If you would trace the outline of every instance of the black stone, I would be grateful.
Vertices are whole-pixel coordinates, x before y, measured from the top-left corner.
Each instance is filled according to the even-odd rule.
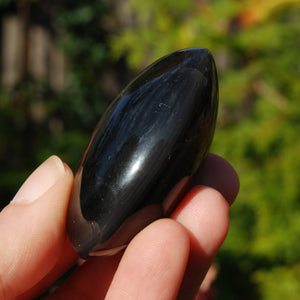
[[[213,58],[208,50],[200,48],[193,48],[175,52],[153,63],[128,85],[106,111],[95,130],[87,147],[76,175],[70,203],[67,224],[70,238],[78,254],[83,257],[113,253],[113,251],[127,244],[134,235],[155,219],[169,215],[188,188],[191,177],[198,167],[207,152],[213,137],[218,107],[218,86],[216,70]]]

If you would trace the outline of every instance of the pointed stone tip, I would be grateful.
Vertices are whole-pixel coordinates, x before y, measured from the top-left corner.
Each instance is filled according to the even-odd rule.
[[[213,59],[212,53],[206,48],[194,47],[192,48],[187,48],[173,52],[174,53],[182,53],[189,54],[193,56],[197,56],[206,57],[210,59]]]

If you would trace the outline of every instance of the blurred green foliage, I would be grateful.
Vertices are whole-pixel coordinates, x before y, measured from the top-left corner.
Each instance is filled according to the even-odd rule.
[[[220,272],[217,283],[219,299],[299,299],[300,291],[300,78],[300,3],[294,0],[236,1],[197,1],[143,0],[115,1],[115,6],[106,7],[101,0],[86,1],[79,0],[55,2],[55,15],[50,21],[63,30],[58,43],[68,56],[68,76],[65,91],[58,93],[53,92],[45,80],[37,80],[27,77],[12,91],[0,88],[0,156],[1,160],[0,181],[1,198],[10,198],[30,171],[50,154],[57,153],[75,170],[91,132],[107,104],[99,80],[111,66],[125,60],[127,64],[125,71],[132,70],[136,72],[154,60],[177,49],[191,47],[204,47],[210,49],[215,58],[219,74],[220,96],[220,108],[215,138],[211,150],[229,160],[239,173],[241,184],[240,195],[231,210],[231,227],[228,237],[217,258]],[[42,107],[45,116],[38,120],[33,117],[33,110]],[[10,5],[18,1],[1,1],[2,6]],[[102,24],[112,24],[110,31]],[[34,1],[32,5],[42,5],[40,1]]]

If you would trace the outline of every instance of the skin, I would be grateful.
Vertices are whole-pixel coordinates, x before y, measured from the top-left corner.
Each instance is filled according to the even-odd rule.
[[[60,288],[51,295],[48,299],[183,299],[194,299],[202,281],[227,234],[229,225],[229,208],[236,197],[239,189],[239,181],[236,172],[225,160],[213,154],[209,154],[199,169],[195,177],[195,185],[178,206],[170,218],[157,220],[136,235],[124,251],[113,256],[91,258],[79,267]],[[0,299],[32,299],[45,290],[75,262],[78,258],[68,238],[66,227],[67,208],[73,181],[73,175],[69,167],[56,156],[52,156],[36,169],[25,182],[9,205],[0,212],[0,243],[5,246],[0,247]]]

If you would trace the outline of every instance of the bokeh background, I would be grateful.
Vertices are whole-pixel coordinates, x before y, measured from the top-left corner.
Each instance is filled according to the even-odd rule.
[[[216,259],[215,268],[218,274],[214,286],[214,299],[300,299],[300,4],[299,0],[189,0],[142,0],[89,0],[0,0],[1,17],[0,44],[0,70],[1,74],[0,97],[0,199],[2,208],[9,202],[26,177],[44,160],[52,154],[57,154],[75,170],[93,129],[107,106],[129,81],[142,69],[157,58],[176,50],[189,47],[204,47],[210,49],[215,58],[219,76],[220,104],[216,133],[211,151],[225,157],[236,169],[240,177],[241,187],[239,196],[231,211],[231,225],[228,237]]]

